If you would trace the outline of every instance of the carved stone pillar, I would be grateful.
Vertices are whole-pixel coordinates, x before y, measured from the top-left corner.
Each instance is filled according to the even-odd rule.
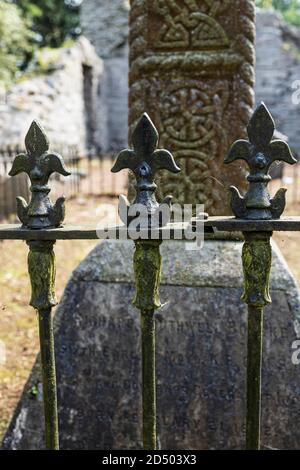
[[[243,165],[238,164],[228,169],[221,164],[228,148],[236,139],[244,137],[253,106],[255,13],[255,0],[131,0],[130,25],[130,82],[129,115],[130,133],[142,113],[147,111],[161,135],[160,145],[170,150],[182,172],[175,177],[166,173],[162,174],[163,196],[172,193],[176,202],[195,203],[204,203],[206,210],[213,214],[229,212],[228,185],[242,182]]]

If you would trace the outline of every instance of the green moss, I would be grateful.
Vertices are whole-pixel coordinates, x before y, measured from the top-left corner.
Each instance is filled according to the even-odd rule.
[[[54,48],[46,47],[42,49],[38,49],[35,54],[35,60],[37,69],[41,72],[46,72],[50,70],[57,62],[59,58],[61,52],[61,48]]]
[[[136,289],[136,294],[133,303],[138,309],[145,311],[150,311],[159,308],[161,304],[159,296],[159,288],[161,273],[161,267],[162,265],[160,251],[159,247],[162,241],[139,240],[135,242],[136,248],[134,256],[134,266]]]
[[[54,288],[55,288],[55,256],[52,248],[54,243],[45,241],[46,242],[28,242],[30,249],[28,256],[28,270],[29,272],[32,290],[30,305],[39,310],[42,309],[48,309],[57,304]]]
[[[34,385],[29,389],[28,393],[30,397],[30,398],[35,399],[37,397],[38,393],[38,389],[36,385]]]
[[[261,411],[261,380],[262,358],[263,323],[263,307],[256,307],[250,306],[248,316],[248,330],[247,353],[247,404],[246,427],[246,450],[259,450],[260,446]]]
[[[143,418],[143,441],[144,449],[149,450],[156,450],[156,390],[155,367],[155,325],[154,310],[161,306],[159,295],[159,290],[162,262],[160,251],[160,247],[161,241],[145,240],[139,240],[135,242],[136,249],[134,256],[134,266],[136,289],[135,297],[133,303],[141,312],[142,358],[142,372]]]
[[[272,256],[270,241],[271,234],[268,232],[257,232],[252,234],[250,233],[245,234],[245,241],[242,254],[244,277],[244,291],[241,299],[246,302],[246,303],[255,307],[262,307],[271,302],[269,290],[269,282],[271,266]]]

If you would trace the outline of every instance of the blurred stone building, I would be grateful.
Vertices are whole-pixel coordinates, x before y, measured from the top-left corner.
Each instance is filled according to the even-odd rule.
[[[127,98],[128,90],[128,24],[129,0],[84,0],[81,7],[81,18],[82,32],[94,46],[98,55],[103,61],[103,75],[99,84],[97,101],[95,110],[97,125],[94,144],[104,153],[117,151],[127,145],[127,112],[128,102]]]
[[[97,139],[103,149],[118,149],[127,145],[127,76],[128,48],[127,44],[129,0],[84,0],[81,9],[81,20],[83,33],[95,47],[97,54],[104,60],[104,75],[100,85]],[[297,89],[300,90],[300,81],[297,86],[296,80],[300,80],[300,29],[288,25],[277,12],[258,10],[256,22],[256,79],[255,94],[257,103],[263,100],[270,109],[276,121],[277,129],[283,134],[288,136],[290,144],[296,154],[300,147],[300,135],[298,131],[298,123],[300,116],[300,92],[297,96]]]
[[[97,154],[114,154],[119,150],[127,146],[128,70],[128,26],[129,0],[82,0],[81,13],[82,37],[72,46],[58,51],[56,60],[52,57],[44,59],[50,63],[46,73],[27,80],[22,80],[7,91],[0,89],[0,130],[1,146],[10,145],[23,145],[25,133],[34,117],[43,123],[52,144],[78,145],[82,150]],[[300,147],[300,135],[298,131],[298,122],[300,118],[300,36],[300,30],[285,23],[278,13],[271,11],[258,11],[256,24],[257,28],[256,51],[256,101],[265,101],[276,121],[277,129],[283,134],[288,136],[289,142],[294,152],[298,154]]]
[[[299,120],[300,114],[300,29],[289,25],[283,20],[280,14],[272,11],[259,11],[257,15],[256,26],[257,26],[256,39],[256,84],[255,88],[256,102],[263,100],[271,111],[276,122],[276,126],[279,131],[288,137],[289,143],[294,153],[299,155],[300,147]]]

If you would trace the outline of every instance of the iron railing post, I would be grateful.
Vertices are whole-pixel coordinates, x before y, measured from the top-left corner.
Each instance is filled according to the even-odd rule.
[[[46,449],[59,450],[58,410],[57,412],[57,390],[56,379],[55,356],[52,315],[51,308],[38,311],[39,317],[39,327],[40,347],[42,368],[43,384],[43,398],[45,422],[45,439]]]
[[[45,439],[46,449],[53,450],[59,450],[59,444],[58,422],[57,401],[57,394],[55,364],[52,307],[57,304],[54,291],[55,275],[55,256],[53,250],[54,241],[28,241],[29,250],[28,259],[28,267],[31,283],[32,292],[30,304],[37,310],[38,314],[41,364],[42,370],[43,398],[45,426]]]
[[[54,291],[55,279],[55,257],[53,249],[55,241],[51,240],[28,240],[29,251],[28,258],[28,270],[30,278],[32,291],[30,303],[38,312],[42,374],[45,429],[45,441],[46,449],[53,450],[59,450],[59,442],[55,361],[54,343],[52,317],[52,307],[57,304]],[[64,197],[59,198],[54,206],[51,202],[48,195],[50,191],[48,184],[49,177],[55,171],[65,176],[69,174],[60,155],[48,152],[49,144],[47,137],[38,122],[34,120],[25,138],[26,153],[17,154],[9,175],[13,176],[23,172],[27,173],[31,181],[31,189],[32,196],[29,204],[21,197],[17,197],[18,216],[25,228],[37,230],[58,227],[62,224],[65,214]]]
[[[242,298],[248,305],[248,326],[247,349],[247,399],[246,422],[246,448],[249,450],[260,450],[261,393],[262,354],[263,340],[263,328],[264,306],[271,302],[269,291],[269,280],[271,268],[272,253],[270,241],[272,232],[244,232],[245,241],[242,255],[244,275],[244,291]]]
[[[277,191],[276,195],[272,198],[268,192],[267,185],[270,180],[269,169],[272,163],[276,161],[282,161],[292,164],[298,162],[292,155],[287,142],[276,140],[272,141],[275,125],[272,117],[263,102],[254,113],[247,127],[249,141],[239,140],[232,145],[225,159],[225,163],[230,163],[235,160],[240,159],[245,160],[249,166],[250,172],[247,178],[249,185],[247,192],[243,198],[236,187],[231,187],[231,207],[236,218],[252,220],[254,228],[252,232],[244,232],[245,241],[242,256],[244,275],[244,291],[242,298],[248,305],[247,372],[247,401],[246,424],[246,448],[254,450],[260,449],[261,407],[261,383],[263,336],[263,320],[264,306],[272,301],[269,294],[269,281],[272,255],[270,241],[273,232],[255,230],[255,221],[279,219],[284,210],[286,189],[282,188]]]
[[[159,248],[161,241],[143,240],[139,240],[135,242],[136,249],[134,256],[134,268],[136,284],[136,294],[133,303],[141,312],[141,332],[142,354],[142,391],[143,413],[143,437],[144,449],[149,450],[156,449],[156,380],[155,357],[155,310],[161,306],[159,295],[159,287],[162,261]]]
[[[155,192],[157,187],[154,181],[155,173],[159,170],[164,169],[176,173],[180,171],[175,162],[171,153],[166,150],[158,150],[157,146],[159,137],[156,129],[148,115],[144,114],[137,123],[132,135],[132,139],[134,150],[124,150],[120,152],[111,171],[116,172],[126,168],[132,171],[136,179],[136,198],[131,206],[125,196],[120,197],[119,213],[122,221],[127,225],[129,234],[132,221],[135,228],[133,235],[135,241],[134,268],[136,291],[133,303],[141,312],[142,373],[143,423],[143,445],[146,450],[155,450],[157,437],[156,426],[156,388],[155,365],[155,321],[154,310],[160,307],[159,290],[161,271],[160,239],[152,239],[151,229],[163,226],[170,221],[170,207],[171,197],[169,196],[160,204],[156,201]],[[140,229],[145,229],[148,236],[142,239],[137,235]]]

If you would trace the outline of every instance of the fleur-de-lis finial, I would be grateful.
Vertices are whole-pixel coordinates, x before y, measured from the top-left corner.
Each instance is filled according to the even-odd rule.
[[[129,169],[134,173],[136,180],[136,197],[133,204],[141,204],[147,208],[147,220],[144,221],[144,225],[148,227],[150,218],[157,213],[163,204],[170,206],[171,196],[167,196],[160,205],[155,198],[155,191],[157,187],[154,181],[155,173],[159,170],[165,169],[176,174],[180,169],[176,164],[172,155],[169,151],[162,149],[157,149],[159,137],[158,132],[148,115],[144,113],[137,123],[132,135],[132,141],[134,150],[127,149],[120,152],[111,171],[115,173],[123,169]],[[128,214],[130,204],[125,196],[120,196],[120,215],[123,222],[128,223],[138,215],[131,217],[122,217],[122,208],[126,208]],[[163,225],[168,221],[164,220]]]
[[[246,160],[250,169],[250,173],[247,177],[249,184],[249,189],[244,197],[241,196],[237,188],[233,186],[230,187],[231,193],[231,207],[234,214],[237,218],[254,219],[275,219],[280,217],[284,210],[286,201],[285,198],[286,189],[282,188],[277,191],[276,195],[272,198],[268,191],[267,186],[272,177],[268,173],[272,163],[276,161],[282,161],[294,165],[297,161],[293,156],[287,143],[280,140],[272,140],[275,128],[275,125],[272,117],[264,103],[261,103],[255,111],[248,125],[247,130],[249,141],[243,140],[237,140],[230,149],[224,161],[226,163],[230,163],[238,159]]]
[[[25,138],[25,145],[27,153],[22,153],[17,155],[10,170],[9,175],[14,176],[22,172],[27,173],[31,181],[31,188],[32,196],[29,205],[22,196],[17,198],[17,209],[18,217],[25,227],[37,229],[42,228],[56,227],[61,224],[65,216],[64,197],[60,197],[53,206],[48,195],[50,191],[48,184],[49,177],[52,173],[57,172],[64,176],[70,175],[66,168],[62,157],[58,154],[53,152],[48,153],[49,147],[49,143],[44,131],[38,122],[34,119]]]

